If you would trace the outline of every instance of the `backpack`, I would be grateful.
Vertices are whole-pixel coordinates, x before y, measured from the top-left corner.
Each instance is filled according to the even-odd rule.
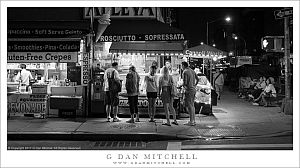
[[[131,94],[135,92],[136,88],[136,80],[134,80],[134,75],[136,74],[130,73],[128,74],[127,74],[126,78],[126,82],[125,86],[128,94]]]
[[[108,78],[109,91],[120,92],[121,92],[121,84],[120,80],[115,78],[114,76],[115,70],[112,72],[112,74],[110,78]]]

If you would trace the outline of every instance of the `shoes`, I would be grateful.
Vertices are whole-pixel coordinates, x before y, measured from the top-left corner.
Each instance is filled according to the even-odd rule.
[[[177,121],[173,121],[172,124],[177,125],[178,125]]]
[[[134,119],[129,119],[131,120],[125,121],[128,123],[134,123]]]
[[[170,126],[172,125],[168,123],[163,123],[162,125]]]
[[[254,99],[254,96],[250,94],[249,93],[248,97]]]
[[[149,121],[150,122],[155,122],[155,120],[151,118]]]
[[[253,104],[252,102],[252,105],[259,106],[259,104],[254,102]]]
[[[219,95],[218,100],[220,100],[220,96]]]
[[[119,122],[122,121],[118,118],[115,118],[114,117],[113,122]]]
[[[196,124],[197,123],[187,122],[189,123],[185,123],[184,125],[191,126],[195,126]]]
[[[107,120],[107,122],[110,122],[111,117],[108,117]]]
[[[140,122],[139,118],[138,118],[134,121],[136,122]]]

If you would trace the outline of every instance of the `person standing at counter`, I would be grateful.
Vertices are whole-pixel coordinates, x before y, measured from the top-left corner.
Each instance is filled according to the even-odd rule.
[[[26,69],[26,65],[24,64],[20,64],[21,70],[17,75],[16,77],[16,81],[26,85],[26,91],[28,91],[29,83],[30,85],[30,80],[33,79],[31,72]]]
[[[157,77],[155,75],[156,70],[156,66],[152,66],[151,65],[149,74],[144,78],[144,82],[146,86],[146,89],[148,101],[148,111],[150,119],[149,122],[155,122],[154,118],[156,110],[156,106],[155,102],[156,102],[158,88],[157,85]]]
[[[139,89],[139,85],[140,77],[136,71],[136,67],[132,66],[129,68],[129,72],[126,76],[126,82],[125,84],[127,92],[129,105],[131,115],[131,119],[127,121],[129,123],[140,122],[139,120],[138,107],[138,101]],[[136,115],[136,119],[134,122],[134,115]]]
[[[112,109],[113,111],[113,122],[120,122],[121,120],[117,117],[118,111],[119,100],[118,91],[111,90],[111,87],[113,86],[109,86],[109,79],[113,79],[119,81],[120,81],[120,79],[118,71],[117,72],[118,67],[118,63],[117,62],[113,62],[115,63],[112,63],[112,67],[107,69],[104,74],[104,90],[106,95],[105,96],[105,101],[107,117],[107,121],[110,122],[111,117],[110,114]]]
[[[182,62],[183,76],[183,83],[182,85],[185,89],[185,96],[184,100],[187,110],[189,113],[190,117],[190,121],[184,125],[194,126],[196,125],[195,118],[195,108],[194,104],[196,91],[196,86],[199,81],[199,79],[194,71],[189,67],[187,62]]]
[[[169,110],[172,111],[173,115],[174,122],[171,124],[178,125],[176,118],[176,114],[175,110],[173,106],[174,99],[174,95],[171,94],[171,90],[174,84],[173,78],[169,75],[169,71],[167,67],[165,65],[162,69],[162,75],[159,79],[159,88],[158,92],[163,103],[164,108],[166,116],[167,122],[168,123],[163,123],[163,125],[171,126],[170,121]]]

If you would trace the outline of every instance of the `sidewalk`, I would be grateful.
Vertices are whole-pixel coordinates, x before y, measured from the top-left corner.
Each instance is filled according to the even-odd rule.
[[[174,140],[198,138],[242,138],[260,136],[271,136],[283,134],[287,134],[291,135],[293,130],[292,116],[280,113],[280,107],[266,107],[254,106],[250,103],[242,99],[237,98],[235,94],[226,90],[217,105],[213,107],[214,116],[196,115],[196,121],[197,125],[192,127],[184,125],[188,120],[188,118],[178,120],[179,125],[165,126],[162,124],[165,119],[156,119],[155,123],[148,122],[148,118],[140,118],[141,122],[133,124],[125,122],[130,118],[121,118],[122,122],[106,122],[106,118],[75,118],[71,119],[55,118],[40,119],[19,117],[8,119],[8,139],[11,140],[129,140],[140,141],[163,140]]]

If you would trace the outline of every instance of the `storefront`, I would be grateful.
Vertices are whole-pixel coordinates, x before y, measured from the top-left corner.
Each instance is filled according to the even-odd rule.
[[[160,9],[151,7],[125,8],[95,8],[93,13],[91,8],[38,8],[31,7],[27,8],[12,8],[8,9],[8,49],[7,61],[8,97],[12,95],[18,95],[17,98],[9,97],[8,108],[9,115],[17,115],[32,114],[38,111],[44,115],[56,117],[64,116],[95,116],[100,113],[105,114],[103,84],[103,71],[110,66],[112,62],[118,61],[120,75],[123,81],[122,95],[126,95],[125,84],[125,77],[128,71],[129,65],[135,65],[141,77],[141,87],[143,84],[144,77],[149,71],[149,67],[153,61],[157,61],[159,69],[168,61],[172,64],[174,77],[179,78],[179,71],[185,45],[185,38],[183,32],[159,21]],[[34,80],[32,81],[31,92],[21,92],[18,90],[19,84],[14,78],[14,73],[20,71],[19,63],[25,63],[28,70],[32,73]],[[111,23],[104,32],[104,34],[99,33],[98,26],[99,17],[105,13],[109,13],[111,17]],[[140,90],[141,94],[139,102],[139,107],[144,110],[148,108],[144,90]],[[120,107],[128,108],[127,97],[121,97]],[[91,14],[94,13],[94,24],[91,25]],[[29,109],[34,107],[39,108],[39,110],[24,110],[24,108]],[[157,105],[162,108],[162,103],[158,99]],[[44,92],[36,92],[38,87]],[[30,102],[38,102],[42,102],[38,105]],[[46,110],[40,110],[40,107],[46,108]],[[28,104],[25,108],[24,101]],[[95,38],[91,38],[94,32]],[[20,102],[16,105],[10,103],[15,103]],[[39,101],[35,100],[39,96]]]
[[[164,23],[160,22],[155,19],[143,18],[145,19],[138,19],[134,17],[128,17],[125,19],[116,19],[112,18],[111,23],[99,38],[95,45],[95,58],[97,63],[93,63],[96,65],[98,64],[102,69],[106,69],[110,66],[112,62],[118,62],[119,66],[118,70],[122,81],[122,90],[120,94],[120,101],[119,108],[120,113],[124,113],[129,114],[129,108],[125,85],[126,80],[126,76],[129,71],[129,66],[134,65],[141,78],[140,82],[139,109],[141,113],[147,113],[148,103],[144,86],[144,78],[149,72],[149,68],[154,61],[158,63],[158,69],[156,75],[160,75],[160,68],[164,66],[167,61],[171,63],[173,77],[177,83],[180,77],[180,67],[184,53],[183,52],[185,48],[185,37],[183,32]],[[99,102],[103,101],[104,97],[99,95],[97,100],[93,95],[92,100],[92,113],[95,115],[97,113],[103,112],[98,110],[100,107],[99,103],[93,103],[98,101]],[[163,112],[163,104],[158,98],[156,103],[158,112]],[[95,93],[96,90],[91,91]]]
[[[83,108],[84,96],[85,92],[82,86],[82,80],[80,75],[83,62],[82,58],[85,50],[85,41],[86,36],[89,32],[89,21],[72,19],[66,20],[57,17],[54,13],[65,13],[62,8],[8,8],[8,30],[7,76],[8,116],[26,116],[26,115],[44,118],[45,117],[80,116],[86,116]],[[16,79],[16,75],[21,71],[20,64],[25,64],[28,71],[30,71],[33,78],[30,82],[30,86],[28,91],[22,89],[21,82]],[[77,11],[78,9],[73,8],[64,10]],[[42,11],[43,15],[39,15]]]

